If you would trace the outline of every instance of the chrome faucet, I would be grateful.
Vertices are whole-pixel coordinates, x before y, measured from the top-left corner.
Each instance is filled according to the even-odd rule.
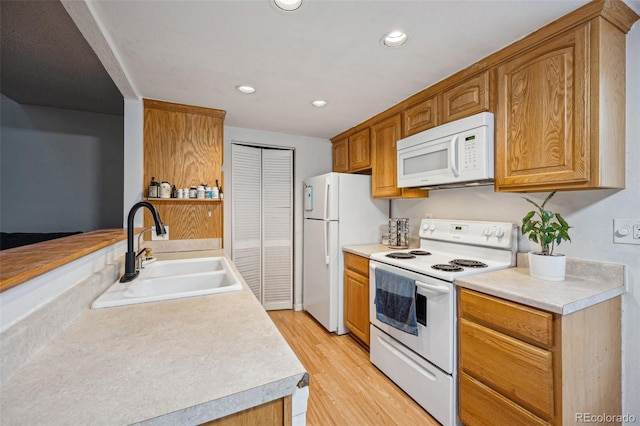
[[[137,256],[138,262],[138,269],[143,269],[143,258],[141,255],[142,252],[148,250],[145,248],[144,250],[141,246],[141,239],[146,232],[152,231],[153,227],[149,227],[142,231],[138,236],[138,246],[137,244],[138,250]]]
[[[125,271],[120,280],[122,283],[131,281],[137,277],[140,271],[136,267],[136,258],[142,253],[142,249],[137,255],[134,249],[133,232],[134,225],[133,223],[136,212],[141,207],[146,207],[152,214],[155,224],[157,235],[163,235],[167,233],[157,211],[151,203],[144,201],[140,201],[131,208],[128,215],[127,228],[127,252],[125,255]]]

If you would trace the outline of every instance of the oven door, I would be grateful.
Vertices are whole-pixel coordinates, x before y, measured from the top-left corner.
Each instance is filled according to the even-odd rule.
[[[370,323],[395,339],[448,374],[455,374],[456,327],[455,294],[455,287],[452,283],[409,271],[379,262],[370,260]],[[377,319],[376,315],[375,296],[376,291],[375,272],[378,268],[416,281],[416,307],[418,322],[418,336],[404,332]]]

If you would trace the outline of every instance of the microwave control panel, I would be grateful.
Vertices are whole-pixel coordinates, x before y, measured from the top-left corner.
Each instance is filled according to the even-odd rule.
[[[478,142],[476,133],[471,135],[465,136],[463,137],[462,152],[463,150],[462,162],[462,170],[471,170],[479,168],[478,163],[480,159],[478,158],[477,147]]]

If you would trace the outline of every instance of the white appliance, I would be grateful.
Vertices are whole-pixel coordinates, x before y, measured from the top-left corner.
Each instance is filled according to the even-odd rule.
[[[346,245],[377,243],[379,236],[379,227],[388,221],[389,204],[388,200],[372,200],[371,195],[371,177],[366,175],[329,173],[308,179],[304,183],[303,307],[329,331],[344,334],[348,332],[344,323],[344,289],[343,285],[344,273],[344,258],[341,248]]]
[[[455,279],[465,276],[493,271],[515,266],[517,247],[517,226],[510,223],[423,219],[419,231],[420,249],[408,249],[391,252],[373,253],[370,262],[370,319],[371,325],[370,360],[375,365],[443,425],[459,425],[457,413],[457,357],[456,292]],[[391,279],[394,283],[407,280],[415,283],[415,315],[418,335],[411,334],[382,321],[378,315],[376,301],[378,273],[382,281]]]
[[[492,184],[494,176],[494,115],[488,112],[484,112],[429,129],[397,141],[397,155],[398,187],[418,187],[432,189],[474,185]]]

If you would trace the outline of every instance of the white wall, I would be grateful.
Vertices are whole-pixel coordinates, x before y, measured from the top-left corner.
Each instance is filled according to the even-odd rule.
[[[143,101],[140,99],[126,99],[124,102],[124,114],[125,118],[124,133],[124,180],[123,203],[123,228],[127,228],[127,222],[128,212],[134,204],[142,199],[142,183],[144,168],[143,161],[144,157],[143,148],[143,128],[144,112]],[[143,227],[143,214],[140,209],[135,217],[134,227]]]
[[[623,297],[622,331],[623,335],[623,412],[640,416],[640,334],[637,329],[640,324],[640,245],[613,244],[613,218],[640,217],[640,24],[636,23],[627,37],[627,79],[626,136],[627,148],[626,159],[626,190],[603,190],[558,192],[548,204],[550,210],[560,212],[573,228],[570,232],[572,243],[562,243],[557,250],[573,258],[626,264],[627,293]],[[431,191],[428,199],[411,201],[407,200],[392,201],[392,212],[394,216],[411,218],[413,234],[417,236],[417,225],[426,212],[436,218],[454,218],[461,219],[507,221],[520,224],[522,217],[532,208],[521,196],[526,196],[541,202],[548,193],[518,194],[494,193],[493,187],[474,188]],[[520,251],[530,250],[529,241],[520,236]]]
[[[223,242],[224,248],[228,255],[231,256],[231,233],[232,225],[231,202],[233,196],[231,192],[232,172],[231,143],[236,142],[261,146],[274,146],[294,149],[294,304],[297,309],[302,309],[302,270],[303,196],[303,182],[306,178],[331,171],[331,143],[328,139],[324,139],[224,126],[224,163],[222,169],[224,173],[224,192],[225,196],[224,211],[224,237]]]

